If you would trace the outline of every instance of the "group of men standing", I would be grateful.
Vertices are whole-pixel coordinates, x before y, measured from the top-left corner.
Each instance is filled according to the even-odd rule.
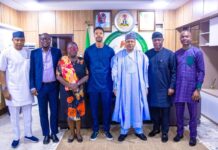
[[[128,131],[131,127],[135,129],[135,135],[142,140],[148,140],[143,131],[143,121],[152,119],[153,125],[153,130],[148,134],[151,138],[162,131],[161,141],[167,143],[168,139],[170,108],[174,102],[176,107],[177,125],[177,134],[174,139],[175,142],[180,141],[183,136],[184,129],[183,120],[184,109],[185,103],[187,103],[190,116],[190,139],[189,144],[192,146],[196,145],[197,127],[197,106],[200,99],[200,91],[203,81],[205,72],[202,52],[197,48],[191,45],[191,35],[189,31],[182,31],[180,38],[183,47],[174,53],[170,50],[163,47],[163,35],[159,32],[153,32],[152,39],[154,48],[148,51],[144,54],[141,49],[136,49],[136,35],[133,31],[125,35],[125,48],[116,54],[113,49],[103,43],[104,31],[101,27],[94,28],[94,37],[96,42],[85,50],[84,58],[89,74],[88,84],[87,92],[89,96],[91,111],[93,122],[93,132],[90,138],[93,141],[97,139],[99,133],[98,106],[101,101],[103,112],[103,128],[105,136],[108,140],[112,140],[113,136],[110,132],[112,97],[112,91],[116,97],[115,107],[113,113],[112,120],[120,123],[120,134],[117,141],[124,141],[128,134]],[[10,116],[15,136],[12,142],[12,147],[16,148],[19,144],[20,135],[19,124],[19,114],[21,108],[24,116],[25,134],[25,138],[34,142],[39,142],[38,138],[32,135],[31,120],[31,111],[34,94],[38,99],[39,109],[40,121],[44,138],[43,143],[48,144],[51,138],[53,142],[58,142],[59,140],[56,134],[58,133],[57,118],[57,107],[59,92],[59,88],[55,73],[58,61],[61,57],[60,49],[50,48],[51,38],[46,32],[40,36],[40,42],[42,47],[31,52],[23,48],[25,40],[24,33],[19,31],[13,34],[13,47],[7,51],[3,51],[0,56],[0,73],[3,95],[9,108]],[[48,117],[48,103],[50,108],[50,124]]]
[[[203,55],[201,50],[191,45],[191,33],[187,30],[181,32],[180,39],[183,47],[174,53],[174,52],[163,47],[163,43],[164,39],[162,33],[158,32],[154,32],[152,35],[153,49],[149,50],[144,54],[141,50],[136,49],[136,35],[133,31],[125,35],[125,48],[116,54],[114,54],[113,50],[103,43],[104,30],[100,27],[96,27],[94,32],[96,43],[86,49],[84,58],[88,68],[89,73],[88,88],[89,97],[91,104],[92,116],[94,121],[93,132],[90,139],[95,141],[99,133],[98,120],[98,101],[101,100],[103,105],[104,127],[105,135],[108,140],[114,139],[110,132],[111,89],[113,89],[114,95],[116,96],[115,107],[113,113],[112,120],[120,123],[120,134],[117,141],[124,141],[128,134],[128,131],[131,127],[135,129],[135,135],[142,140],[146,140],[147,138],[143,132],[143,121],[152,119],[153,125],[153,130],[148,134],[151,138],[162,131],[161,142],[167,142],[168,138],[170,111],[172,105],[174,102],[176,107],[177,127],[177,133],[173,141],[178,142],[183,138],[184,126],[183,121],[185,104],[187,103],[190,116],[190,120],[189,124],[190,130],[190,135],[189,146],[196,146],[197,126],[197,106],[200,99],[200,92],[205,73]],[[113,81],[113,87],[111,81]]]

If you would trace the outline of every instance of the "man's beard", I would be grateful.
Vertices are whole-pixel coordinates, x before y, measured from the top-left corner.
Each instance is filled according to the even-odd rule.
[[[129,51],[133,51],[135,46],[129,46],[125,48],[128,50]]]
[[[49,45],[45,45],[47,46],[42,45],[43,48],[49,48],[51,46]]]
[[[99,37],[97,37],[96,40],[96,42],[102,42],[103,38]]]
[[[162,47],[162,45],[158,45],[153,48],[157,49],[161,49]]]
[[[182,44],[185,45],[190,45],[192,43],[189,41],[182,41]]]
[[[24,47],[20,45],[19,46],[15,46],[15,49],[20,50]]]

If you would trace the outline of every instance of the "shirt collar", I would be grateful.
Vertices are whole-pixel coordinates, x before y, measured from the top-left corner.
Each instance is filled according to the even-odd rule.
[[[51,50],[51,48],[49,48],[47,52],[50,52]],[[42,47],[42,52],[45,52],[43,49]]]

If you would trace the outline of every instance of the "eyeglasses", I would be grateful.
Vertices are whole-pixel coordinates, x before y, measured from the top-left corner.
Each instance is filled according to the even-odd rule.
[[[44,41],[44,40],[48,41],[51,39],[49,38],[42,38],[39,40]]]

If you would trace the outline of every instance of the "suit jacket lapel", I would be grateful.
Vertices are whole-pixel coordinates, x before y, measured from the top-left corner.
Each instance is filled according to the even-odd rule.
[[[53,67],[55,70],[55,60],[56,58],[55,51],[52,50],[52,49],[51,47],[51,52],[52,58]]]
[[[41,68],[43,72],[43,61],[42,48],[41,48],[38,55],[40,57],[38,57],[40,66],[40,70]]]

